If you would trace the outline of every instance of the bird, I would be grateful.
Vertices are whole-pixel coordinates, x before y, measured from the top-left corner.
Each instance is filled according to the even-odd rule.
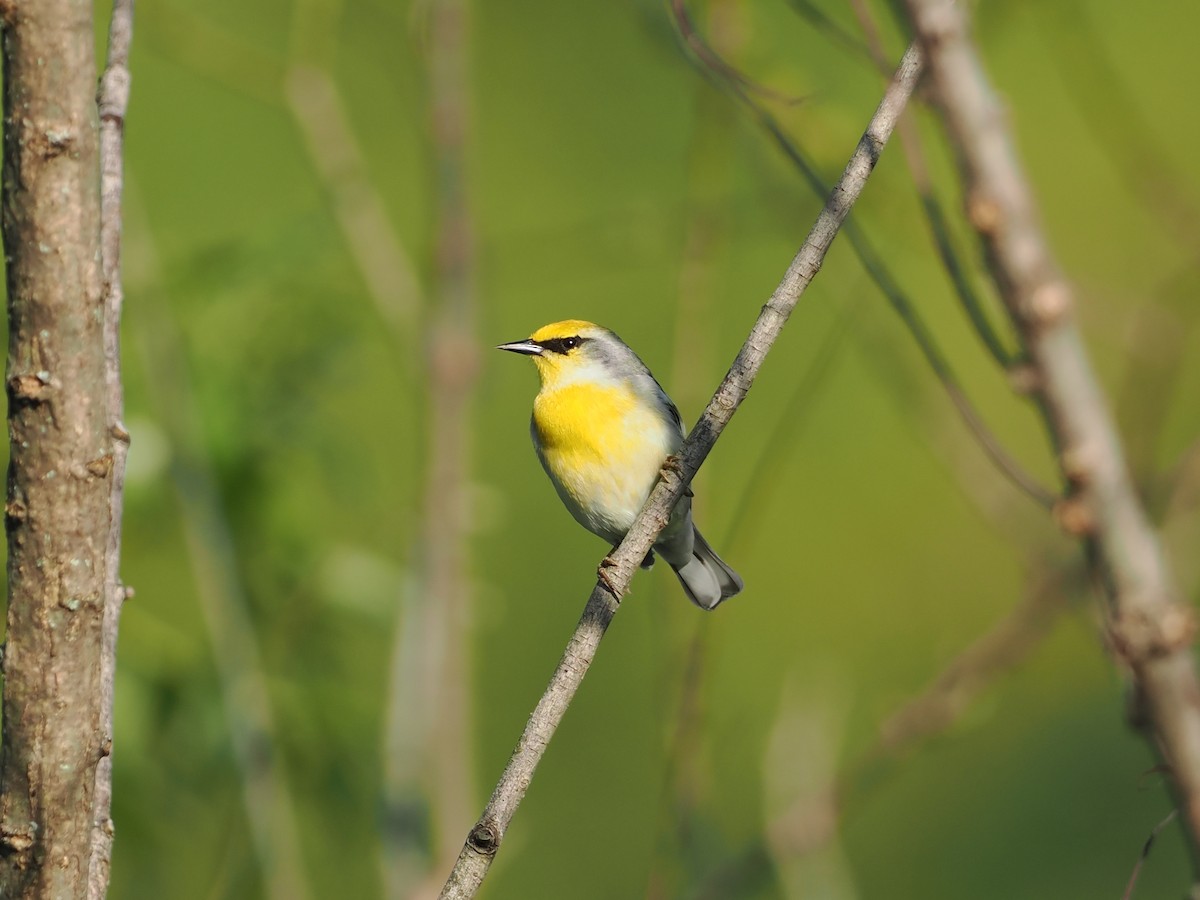
[[[582,527],[615,546],[621,542],[647,499],[669,457],[674,460],[686,436],[679,411],[638,355],[611,330],[587,321],[572,319],[545,325],[523,340],[500,344],[495,348],[531,357],[540,379],[540,389],[535,398],[530,428],[536,454],[564,505]],[[692,522],[690,489],[678,501],[666,526],[641,565],[650,568],[656,550],[674,570],[689,600],[706,611],[743,590],[743,579],[715,553]]]

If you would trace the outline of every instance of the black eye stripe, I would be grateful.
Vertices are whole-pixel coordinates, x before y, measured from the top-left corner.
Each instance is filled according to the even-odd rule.
[[[577,336],[549,339],[535,342],[547,350],[558,354],[565,355],[583,343],[587,339]]]

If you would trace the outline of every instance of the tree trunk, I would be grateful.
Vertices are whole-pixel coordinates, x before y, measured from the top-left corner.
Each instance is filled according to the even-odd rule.
[[[6,378],[11,446],[6,512],[8,543],[8,601],[0,788],[0,896],[7,898],[85,898],[93,841],[96,767],[109,750],[102,673],[104,608],[111,601],[108,547],[115,506],[109,502],[114,465],[103,339],[105,315],[101,263],[98,140],[93,18],[91,0],[40,0],[2,3],[4,154],[1,221],[6,258],[10,338]]]

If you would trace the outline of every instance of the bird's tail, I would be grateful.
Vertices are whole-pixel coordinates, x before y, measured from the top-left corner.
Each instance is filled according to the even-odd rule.
[[[690,600],[702,609],[711,610],[723,601],[739,593],[744,587],[743,579],[713,551],[698,530],[694,531],[693,557],[682,566],[671,565]]]

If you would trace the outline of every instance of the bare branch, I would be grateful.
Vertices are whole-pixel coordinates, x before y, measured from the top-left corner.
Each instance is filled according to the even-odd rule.
[[[1125,890],[1122,896],[1122,900],[1131,900],[1141,871],[1158,836],[1174,819],[1178,815],[1178,810],[1173,810],[1152,829],[1144,844],[1136,862]]]
[[[605,578],[598,581],[548,687],[529,720],[512,757],[479,821],[472,829],[440,896],[448,900],[473,897],[481,884],[549,742],[582,681],[636,569],[667,522],[672,509],[749,390],[765,358],[802,295],[818,271],[831,244],[866,183],[921,72],[921,57],[915,46],[909,48],[868,127],[812,229],[774,293],[763,308],[739,354],[681,450],[677,467],[664,467],[663,476],[619,547],[611,555]]]
[[[469,6],[462,0],[433,0],[428,6],[428,101],[433,153],[431,179],[435,186],[436,217],[433,266],[435,282],[427,343],[428,440],[419,567],[421,599],[429,624],[432,702],[429,709],[431,729],[427,751],[431,804],[436,810],[432,858],[426,880],[414,900],[436,897],[443,872],[454,863],[463,825],[477,802],[471,744],[470,670],[468,628],[471,605],[469,550],[470,514],[469,495],[472,404],[478,371],[478,348],[473,338],[476,318],[475,237],[467,189],[466,150],[469,122]],[[389,725],[392,732],[404,725],[393,718]]]
[[[931,85],[962,170],[968,217],[983,239],[991,271],[1010,315],[1023,340],[1037,385],[1036,393],[1059,454],[1059,465],[1073,493],[1058,509],[1058,520],[1067,530],[1085,539],[1108,591],[1111,605],[1110,633],[1114,651],[1134,676],[1141,716],[1170,770],[1195,860],[1200,857],[1200,690],[1191,653],[1195,616],[1181,601],[1168,563],[1130,480],[1121,444],[1072,314],[1074,295],[1050,251],[1037,218],[1033,196],[1016,157],[1003,109],[995,96],[968,35],[965,7],[950,0],[905,0],[917,36],[929,54]]]
[[[884,77],[889,77],[891,70],[890,60],[883,56],[875,54],[866,44],[833,19],[811,0],[791,0],[790,4],[800,16],[806,20],[816,30],[855,55],[873,64]]]
[[[119,615],[128,592],[120,579],[120,553],[123,511],[123,494],[129,436],[124,424],[124,402],[121,375],[120,325],[123,303],[120,263],[122,228],[123,160],[124,123],[129,99],[131,76],[128,63],[133,27],[133,0],[114,0],[108,38],[108,55],[98,94],[100,173],[100,243],[104,313],[103,340],[111,451],[109,483],[109,529],[105,553],[107,578],[101,634],[101,726],[106,733],[105,744],[111,748]],[[111,754],[106,754],[97,765],[95,781],[92,852],[89,860],[88,900],[101,900],[107,893],[114,828],[111,819],[112,765]]]
[[[106,359],[105,274],[101,261],[100,170],[92,0],[47,0],[33,4],[2,4],[4,147],[0,196],[10,330],[7,373],[10,460],[5,511],[8,540],[8,604],[3,696],[3,751],[0,760],[0,896],[14,900],[37,897],[85,898],[92,879],[106,879],[108,842],[95,831],[107,827],[108,773],[96,769],[111,750],[111,656],[119,597],[115,565],[120,496],[110,395],[118,391],[115,354]],[[117,221],[109,214],[107,234],[115,241]],[[127,44],[118,25],[118,56]]]

